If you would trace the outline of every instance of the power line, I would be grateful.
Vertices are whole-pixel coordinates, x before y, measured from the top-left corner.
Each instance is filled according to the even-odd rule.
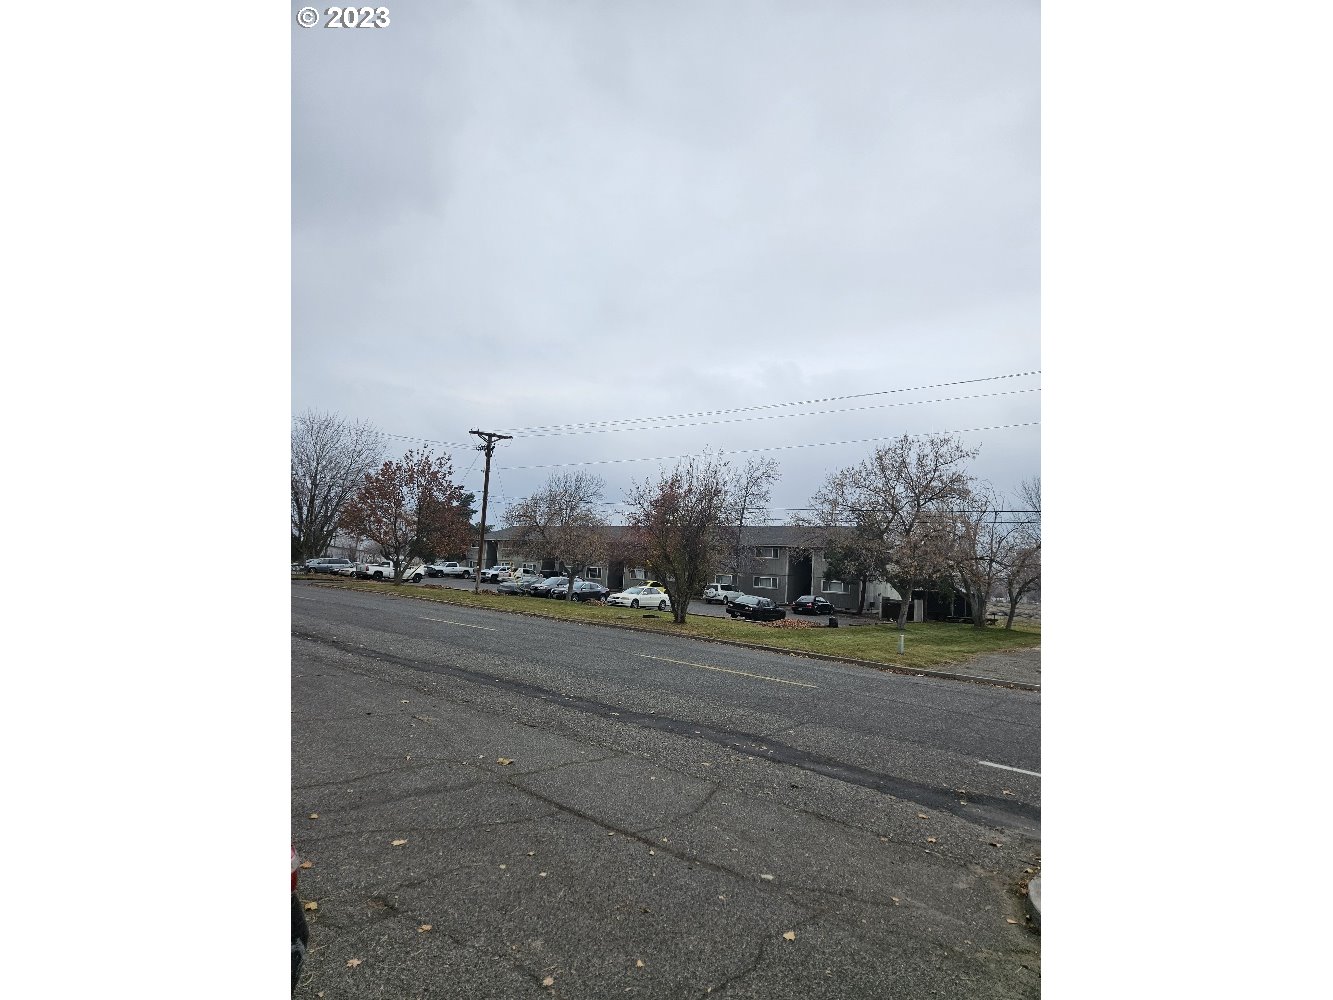
[[[542,432],[561,431],[567,429],[608,427],[620,424],[631,424],[670,420],[682,420],[794,406],[801,406],[932,389],[942,388],[1037,375],[1041,374],[1040,370],[910,387],[789,402],[764,404],[746,407],[723,409],[659,416],[624,418],[612,420],[535,426],[510,430],[511,435],[545,436]]]
[[[697,457],[697,453],[684,455],[598,460],[592,461],[504,467],[505,471],[518,471],[540,469],[630,463],[654,461],[674,461]],[[897,439],[900,435],[888,435],[860,439],[832,442],[819,442],[744,449],[719,449],[719,455],[734,454],[747,454],[772,451],[850,445]],[[962,434],[993,430],[1040,426],[1038,421],[944,431],[922,432],[927,433]]]
[[[898,407],[992,398],[1009,395],[1039,392],[1039,388],[1022,389],[935,399],[873,404],[859,407],[850,407],[795,413],[781,413],[645,427],[590,427],[586,429],[555,431],[544,433],[533,433],[524,435],[524,439],[583,434],[657,431],[743,422],[849,413]],[[644,420],[671,418],[633,418]]]

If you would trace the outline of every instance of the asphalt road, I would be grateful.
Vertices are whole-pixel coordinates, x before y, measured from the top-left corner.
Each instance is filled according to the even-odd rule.
[[[1039,693],[922,678],[702,642],[296,583],[293,587],[293,841],[313,866],[301,873],[301,898],[313,901],[311,954],[297,996],[352,997],[925,997],[1033,997],[1039,994],[1039,939],[1026,925],[1020,886],[1040,862]]]

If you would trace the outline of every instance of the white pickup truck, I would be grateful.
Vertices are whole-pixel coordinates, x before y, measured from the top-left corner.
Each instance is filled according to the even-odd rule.
[[[424,567],[425,574],[431,577],[452,577],[465,578],[471,575],[472,571],[469,567],[462,565],[455,561],[438,561]]]
[[[387,559],[382,558],[356,563],[354,575],[359,579],[369,579],[390,581],[394,579],[394,563]],[[420,582],[425,574],[426,568],[417,560],[408,565],[403,574],[403,581]]]
[[[357,561],[354,575],[359,579],[369,579],[392,580],[394,576],[394,565],[389,559],[372,559],[367,561]]]
[[[506,563],[502,563],[491,567],[483,569],[480,574],[480,580],[483,582],[497,582],[508,577],[512,571],[512,567]]]

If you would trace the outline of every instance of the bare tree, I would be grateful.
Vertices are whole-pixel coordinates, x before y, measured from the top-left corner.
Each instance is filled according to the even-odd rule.
[[[733,583],[739,586],[751,563],[748,550],[743,544],[746,525],[768,523],[772,487],[781,477],[780,468],[776,460],[769,457],[751,458],[744,466],[732,472],[729,482],[730,496],[727,505],[727,515],[732,526],[727,529],[732,536],[730,544],[732,557],[731,566]]]
[[[835,528],[822,534],[822,542],[827,578],[843,581],[856,581],[859,590],[857,614],[864,613],[868,584],[873,580],[877,580],[882,570],[882,562],[876,558],[877,546],[861,544],[854,529],[841,529]]]
[[[663,580],[672,603],[674,622],[684,624],[690,598],[700,592],[717,566],[726,559],[726,532],[731,494],[728,463],[707,455],[683,459],[670,471],[662,471],[656,479],[635,484],[628,498],[630,528],[638,553],[651,573]]]
[[[573,473],[553,474],[541,491],[509,507],[505,515],[506,525],[517,530],[514,543],[518,549],[533,558],[556,557],[568,570],[567,596],[572,596],[575,575],[601,560],[606,551],[605,522],[598,511],[604,497],[605,483],[598,477],[582,471]]]
[[[361,486],[348,502],[340,522],[345,529],[377,544],[394,566],[394,583],[400,583],[410,558],[435,551],[455,551],[467,544],[470,510],[465,491],[452,481],[452,465],[447,455],[435,457],[428,452],[408,451],[400,460],[384,462],[378,471],[364,476]]]
[[[980,484],[973,487],[963,510],[957,511],[955,525],[956,534],[952,560],[952,567],[968,596],[972,621],[976,628],[986,627],[989,598],[1001,586],[1016,551],[1024,541],[1023,524],[1013,518],[1003,502],[988,485]]]
[[[879,578],[889,582],[901,597],[897,626],[904,630],[913,590],[948,571],[954,540],[953,514],[967,498],[971,480],[965,465],[978,453],[950,434],[917,437],[906,435],[876,450],[868,460],[833,474],[811,502],[825,526],[847,529],[841,537],[856,544],[862,557],[880,566]]]
[[[291,519],[294,556],[301,561],[323,555],[333,540],[340,517],[347,503],[384,454],[384,437],[379,431],[364,423],[350,423],[337,415],[309,410],[293,419],[291,443]]]
[[[1041,477],[1035,477],[1022,483],[1019,489],[1019,501],[1027,508],[1018,518],[1021,522],[1015,538],[1015,543],[1005,564],[1001,580],[1008,602],[1006,628],[1011,630],[1019,601],[1025,596],[1040,590],[1041,574],[1041,537],[1040,524],[1041,502]]]

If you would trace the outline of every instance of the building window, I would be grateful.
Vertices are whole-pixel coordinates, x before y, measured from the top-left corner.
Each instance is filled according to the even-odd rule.
[[[824,579],[821,584],[822,593],[835,593],[844,594],[849,592],[847,584],[841,581]]]
[[[768,559],[776,559],[778,555],[777,547],[765,546],[755,547],[755,553],[757,558]]]
[[[729,585],[733,583],[733,577],[730,575],[717,575],[715,578],[715,583],[719,585]]]
[[[753,579],[753,589],[777,589],[777,578],[770,576],[755,576]]]
[[[538,564],[530,562],[522,562],[522,568],[536,571],[540,569]]]
[[[596,566],[586,567],[586,577],[591,580],[598,579],[602,576],[602,571],[600,567]]]

